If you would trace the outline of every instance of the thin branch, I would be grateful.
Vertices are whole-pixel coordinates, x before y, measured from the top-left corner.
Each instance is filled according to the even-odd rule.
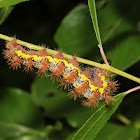
[[[77,57],[76,58],[78,62],[93,66],[98,67],[104,69],[108,71],[110,71],[117,74],[129,79],[134,81],[138,83],[140,83],[140,78],[138,78],[134,76],[122,71],[108,65],[108,66],[105,64],[101,64],[96,62],[81,58]],[[18,44],[25,46],[30,49],[37,50],[41,50],[45,47],[43,47],[29,43],[23,41],[16,39],[18,40],[16,40]],[[14,39],[13,38],[2,34],[0,34],[0,38],[4,40],[10,41]],[[58,53],[59,52],[54,50],[48,49],[46,47],[46,49],[49,54],[53,54],[53,55]],[[63,53],[64,58],[71,60],[72,60],[72,57],[74,56]]]
[[[135,91],[140,89],[140,86],[136,86],[138,87],[135,87],[125,92],[127,94],[128,94]]]
[[[97,40],[99,44],[98,46],[100,50],[100,52],[104,61],[104,62],[108,67],[109,65],[109,64],[106,58],[102,45],[102,41],[101,40],[99,28],[98,23],[96,9],[95,0],[88,0],[88,4],[90,12],[91,17],[93,24],[93,25],[95,32]]]
[[[98,45],[98,46],[100,50],[100,52],[105,64],[108,66],[109,66],[109,64],[106,57],[102,46],[100,45]]]

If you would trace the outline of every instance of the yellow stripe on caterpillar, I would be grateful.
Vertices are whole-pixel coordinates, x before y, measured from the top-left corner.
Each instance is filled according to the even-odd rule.
[[[45,58],[49,60],[49,62],[51,62],[55,61],[56,63],[63,62],[66,67],[70,67],[73,71],[74,69],[78,71],[78,76],[82,78],[84,82],[85,81],[88,81],[89,85],[89,87],[93,90],[97,90],[97,88],[102,95],[104,93],[104,89],[108,86],[106,81],[105,76],[101,76],[101,73],[97,74],[101,77],[101,81],[103,81],[103,88],[96,87],[93,85],[91,83],[90,79],[88,79],[85,75],[81,74],[80,69],[74,66],[72,66],[74,65],[70,63],[70,65],[65,59],[61,59],[53,58],[50,56],[46,56],[40,57],[39,55],[39,57],[36,55],[31,55],[27,54],[27,55],[20,50],[14,52],[17,54],[20,58],[20,55],[23,59],[28,58],[26,59],[33,58],[34,61],[40,60],[40,61]],[[75,87],[77,88],[81,85],[77,85]],[[67,77],[67,75],[62,75],[65,77]]]

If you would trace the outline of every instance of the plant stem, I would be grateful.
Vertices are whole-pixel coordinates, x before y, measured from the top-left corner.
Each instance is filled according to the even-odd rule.
[[[138,87],[135,87],[125,92],[127,94],[128,94],[135,91],[140,89],[140,86],[136,86]]]
[[[106,57],[102,46],[100,45],[98,45],[100,50],[100,52],[104,61],[104,62],[108,67],[109,65],[109,64]]]
[[[102,45],[102,43],[99,30],[97,16],[96,9],[95,0],[88,0],[88,4],[90,12],[91,17],[93,24],[93,25],[95,32],[97,40],[99,44],[98,46],[100,50],[100,52],[102,56],[104,62],[108,67],[109,65],[109,64],[105,55]]]
[[[122,76],[129,79],[134,81],[138,83],[140,83],[140,78],[138,78],[134,76],[122,71],[110,66],[105,64],[101,64],[96,62],[81,58],[77,57],[76,58],[78,62],[93,66],[101,68],[112,72]],[[29,43],[23,41],[16,39],[18,40],[16,40],[18,44],[25,46],[30,49],[37,50],[41,50],[45,47],[43,47]],[[6,40],[9,41],[13,40],[14,38],[1,34],[0,35],[0,39]],[[46,49],[48,53],[53,55],[58,53],[59,52],[54,50],[48,49],[46,47]],[[73,56],[71,55],[70,55],[63,53],[64,58],[71,60],[72,60]]]

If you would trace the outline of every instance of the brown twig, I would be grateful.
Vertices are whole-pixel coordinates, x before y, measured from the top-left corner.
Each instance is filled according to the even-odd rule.
[[[132,92],[140,89],[140,86],[136,86],[138,87],[135,87],[125,92],[127,94],[131,93]]]
[[[98,46],[100,50],[100,52],[105,64],[108,66],[109,66],[109,64],[106,57],[102,46],[100,45],[98,45]]]

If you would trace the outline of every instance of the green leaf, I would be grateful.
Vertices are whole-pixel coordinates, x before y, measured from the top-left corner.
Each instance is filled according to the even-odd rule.
[[[47,140],[54,139],[55,140],[56,138],[56,132],[58,132],[59,130],[60,133],[63,132],[62,128],[63,128],[62,122],[58,121],[57,121],[55,125],[47,125],[46,129],[48,137],[47,136],[46,140],[49,139]],[[62,132],[60,132],[60,131],[61,131]],[[58,137],[59,137],[59,136],[58,135]]]
[[[57,88],[59,83],[55,82],[52,85],[52,80],[51,82],[50,78],[42,77],[44,78],[37,77],[32,86],[32,97],[34,102],[39,105],[45,108],[47,116],[52,117],[54,118],[63,116],[65,114],[67,106],[67,101],[68,103],[70,99],[68,98],[66,92]]]
[[[5,20],[6,20],[8,16],[11,12],[13,9],[13,7],[3,7],[5,8],[0,8],[0,25],[2,25]]]
[[[108,60],[109,60],[111,65],[121,70],[125,70],[131,66],[135,63],[140,60],[140,54],[139,56],[140,46],[139,35],[136,31],[136,29],[134,25],[130,23],[125,18],[121,17],[117,10],[116,11],[114,1],[108,1],[108,3],[103,6],[98,6],[98,20],[101,34],[103,42],[103,46]],[[92,60],[96,60],[97,61],[102,60],[102,58],[100,54],[99,49],[97,46],[96,38],[93,31],[93,28],[89,13],[89,11],[87,5],[81,4],[80,4],[69,13],[66,16],[63,20],[56,32],[55,36],[55,40],[60,48],[65,52],[74,55],[76,54],[81,57],[85,57]],[[98,1],[96,5],[100,5]],[[132,46],[136,46],[133,49]]]
[[[58,87],[59,83],[56,82],[52,83],[53,82],[49,79],[51,78],[42,77],[44,78],[37,77],[32,86],[32,97],[34,102],[38,105],[42,107],[45,109],[45,113],[48,117],[55,118],[66,118],[66,119],[70,125],[74,127],[78,127],[82,126],[85,122],[96,110],[97,109],[89,109],[82,106],[80,102],[76,100],[77,101],[74,101],[67,96],[68,95],[68,91],[67,90],[65,91],[56,87]]]
[[[48,117],[55,118],[66,118],[66,119],[71,126],[76,127],[81,127],[85,122],[96,110],[97,109],[91,109],[83,107],[79,101],[74,101],[67,96],[68,95],[68,91],[67,90],[65,91],[61,89],[57,88],[59,84],[60,83],[56,82],[52,83],[53,82],[49,79],[51,78],[42,77],[44,78],[37,77],[32,86],[32,97],[34,102],[45,109],[45,113]]]
[[[114,112],[115,112],[119,105],[122,101],[123,97],[125,97],[125,93],[121,93],[116,96],[115,95],[114,101],[110,106],[106,106],[106,104],[105,103],[101,105],[98,109],[86,122],[78,131],[73,138],[73,140],[93,140],[99,132],[109,119]]]
[[[118,43],[118,48],[115,53],[113,48],[113,51],[112,49],[107,51],[106,55],[110,61],[111,59],[112,61],[112,65],[117,68],[121,70],[125,70],[140,60],[140,54],[139,56],[140,49],[139,45],[140,47],[139,35],[131,35],[123,39],[124,40]],[[136,47],[134,48],[136,49],[132,49],[132,46]],[[113,46],[116,44],[111,45]]]
[[[90,13],[94,27],[94,28],[98,42],[100,45],[101,46],[102,46],[101,37],[100,39],[100,34],[99,30],[97,17],[96,10],[95,0],[88,0],[88,2]]]
[[[72,131],[71,135],[70,133],[66,139],[67,140],[72,140],[73,137],[76,132],[75,130],[73,133]]]
[[[9,88],[9,89],[0,91],[0,113],[1,111],[0,120],[0,138],[6,138],[13,139],[18,136],[21,137],[24,135],[24,136],[28,136],[25,134],[32,134],[36,136],[36,135],[40,137],[41,136],[42,138],[42,131],[37,131],[39,130],[43,130],[44,128],[44,127],[41,115],[40,116],[40,111],[38,110],[36,106],[32,101],[31,97],[30,97],[29,93],[26,92],[19,89],[13,88]]]
[[[98,16],[101,34],[103,39],[103,44],[106,56],[107,56],[107,59],[111,61],[111,65],[112,65],[117,68],[123,70],[125,70],[131,66],[135,63],[140,60],[140,56],[138,52],[140,51],[140,47],[139,35],[136,30],[135,26],[129,22],[129,21],[122,17],[120,17],[120,15],[116,9],[115,8],[115,2],[113,1],[108,1],[107,5],[104,8],[104,9],[98,11]],[[132,46],[135,46],[133,49]]]
[[[2,7],[6,7],[10,6],[15,5],[21,2],[30,1],[28,0],[0,0],[0,9]]]
[[[135,29],[132,24],[131,24],[120,16],[118,12],[115,8],[115,2],[113,1],[108,1],[107,6],[106,5],[104,9],[98,11],[98,15],[99,23],[101,30],[101,34],[103,39],[104,47],[105,48],[107,48],[107,51],[105,51],[106,55],[109,60],[112,60],[110,64],[119,69],[124,70],[128,68],[135,63],[140,60],[140,56],[138,52],[140,51],[140,43],[138,37],[139,39],[139,35],[135,30]],[[88,0],[89,4],[89,7],[92,19],[94,26],[95,31],[99,45],[101,42],[100,35],[98,27],[98,24],[96,12],[95,0]],[[135,49],[132,49],[132,46],[135,46]],[[114,41],[117,40],[116,44],[114,44]],[[128,11],[129,13],[129,8]]]
[[[92,108],[94,109],[88,108],[86,108],[79,103],[79,107],[77,104],[74,108],[73,106],[73,111],[72,109],[70,113],[69,111],[67,116],[66,117],[68,118],[66,118],[69,124],[74,127],[81,127],[92,114],[96,112],[97,108]]]
[[[24,140],[25,138],[31,140],[44,140],[45,133],[44,132],[32,129],[25,126],[14,123],[1,122],[0,120],[0,138],[4,138],[5,140],[9,140],[13,139],[16,140]]]
[[[89,13],[88,6],[84,4],[80,4],[71,11],[66,16],[62,21],[56,32],[55,36],[55,40],[58,45],[63,51],[73,55],[84,56],[89,56],[89,53],[93,51],[95,52],[94,48],[97,48],[96,44],[97,44],[96,38],[94,32],[93,33],[93,28]]]
[[[32,101],[30,96],[29,93],[26,92],[19,89],[11,88],[10,89],[3,91],[2,90],[0,95],[1,97],[0,106],[0,110],[1,114],[0,117],[0,121],[7,122],[13,122],[26,125],[29,126],[31,126],[38,127],[36,126],[40,125],[41,118],[39,110],[37,109],[35,105]],[[40,123],[37,123],[38,122]]]
[[[111,139],[116,140],[118,140],[118,136],[119,138],[119,140],[134,140],[134,139],[138,138],[139,134],[139,130],[137,129],[132,125],[128,126],[124,126],[116,124],[111,123],[107,123],[105,126],[100,132],[95,139],[96,140],[102,140],[104,138],[106,140],[113,140]]]

